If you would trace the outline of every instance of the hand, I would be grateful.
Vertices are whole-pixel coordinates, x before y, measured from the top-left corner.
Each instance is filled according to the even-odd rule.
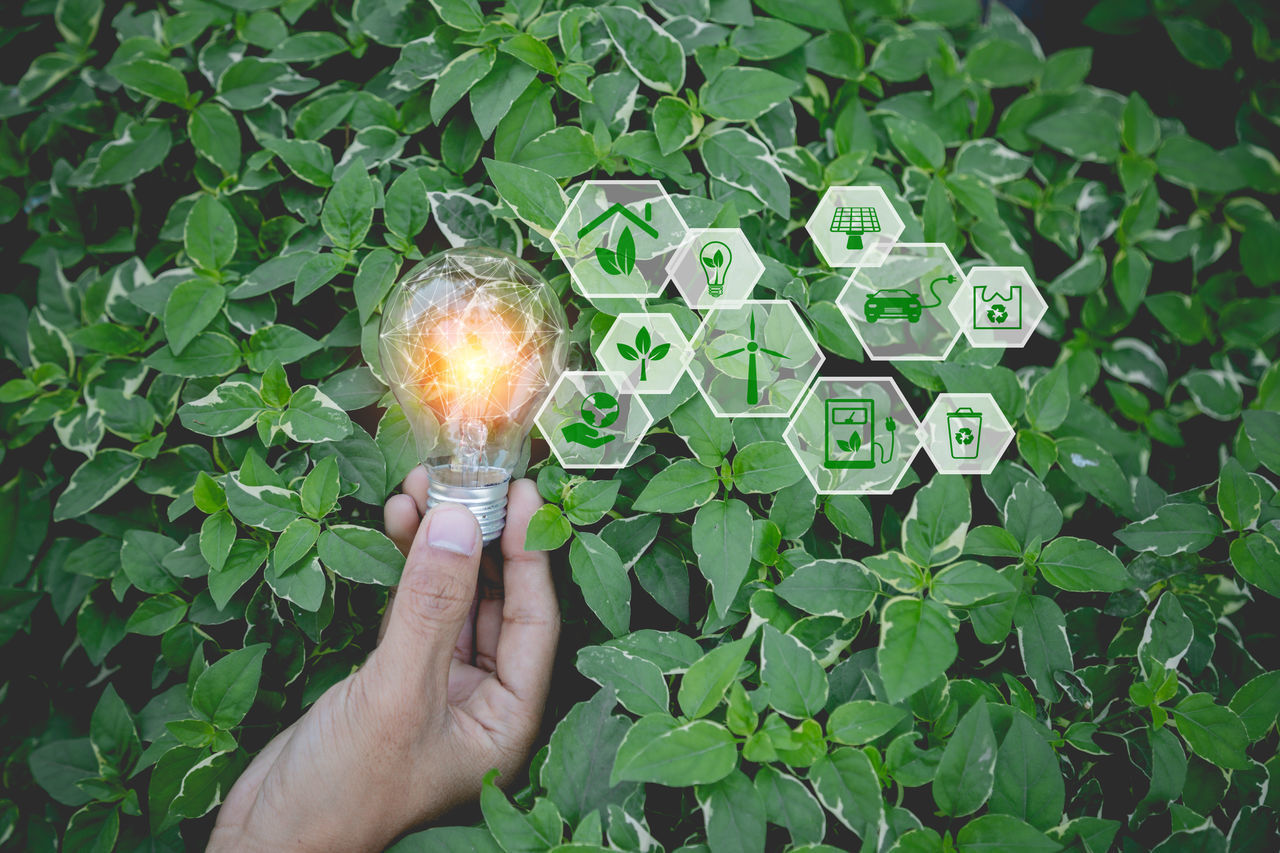
[[[387,533],[408,556],[401,581],[384,622],[384,634],[363,667],[325,692],[300,719],[270,742],[235,783],[220,810],[208,849],[212,851],[379,851],[399,834],[479,796],[483,774],[496,766],[508,781],[524,763],[540,725],[559,631],[558,605],[545,553],[524,551],[527,522],[541,502],[534,485],[525,479],[511,483],[506,528],[501,541],[503,568],[485,567],[491,581],[476,595],[481,559],[480,529],[469,511],[457,505],[440,505],[419,519],[426,500],[426,472],[418,467],[405,480],[405,493],[391,498],[384,507]],[[510,595],[504,599],[499,575]]]

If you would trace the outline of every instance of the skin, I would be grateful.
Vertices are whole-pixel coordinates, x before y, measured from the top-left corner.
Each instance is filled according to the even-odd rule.
[[[482,567],[479,529],[469,511],[457,505],[441,505],[424,516],[428,475],[419,467],[406,478],[403,491],[384,505],[386,532],[407,556],[404,572],[384,619],[378,646],[360,669],[325,692],[303,715],[264,748],[229,791],[210,839],[208,851],[380,851],[397,836],[479,796],[483,774],[495,766],[508,781],[525,762],[540,727],[561,620],[546,553],[523,550],[529,518],[542,502],[528,479],[511,483],[500,570],[486,554]],[[437,546],[440,530],[448,530],[455,550]],[[471,554],[454,552],[474,544]]]

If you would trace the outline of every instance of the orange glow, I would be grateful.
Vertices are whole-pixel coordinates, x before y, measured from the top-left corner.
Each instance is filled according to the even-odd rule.
[[[417,332],[410,362],[416,387],[421,399],[442,418],[463,417],[489,419],[498,418],[512,410],[512,369],[532,356],[520,344],[516,332],[500,313],[473,305],[460,315],[426,315]]]

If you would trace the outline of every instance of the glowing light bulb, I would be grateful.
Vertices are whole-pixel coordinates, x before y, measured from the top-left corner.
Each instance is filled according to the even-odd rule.
[[[699,262],[706,277],[708,292],[711,297],[718,298],[723,294],[725,276],[732,260],[732,254],[728,245],[720,241],[710,241],[703,246],[699,253]]]
[[[379,351],[383,372],[408,419],[430,478],[428,506],[450,501],[466,505],[478,518],[485,543],[497,539],[505,525],[507,490],[513,470],[520,461],[536,412],[565,364],[567,322],[558,297],[543,277],[528,264],[505,252],[484,247],[446,250],[415,265],[397,284],[385,306],[379,331]]]

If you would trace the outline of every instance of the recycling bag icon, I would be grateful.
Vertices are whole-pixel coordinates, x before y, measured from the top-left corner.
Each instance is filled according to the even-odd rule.
[[[956,459],[977,459],[981,437],[982,413],[967,407],[962,407],[947,414],[947,419],[951,458]]]
[[[973,287],[974,299],[973,328],[995,330],[1020,329],[1022,325],[1022,285],[1008,285],[1007,293],[991,286],[977,286]]]

